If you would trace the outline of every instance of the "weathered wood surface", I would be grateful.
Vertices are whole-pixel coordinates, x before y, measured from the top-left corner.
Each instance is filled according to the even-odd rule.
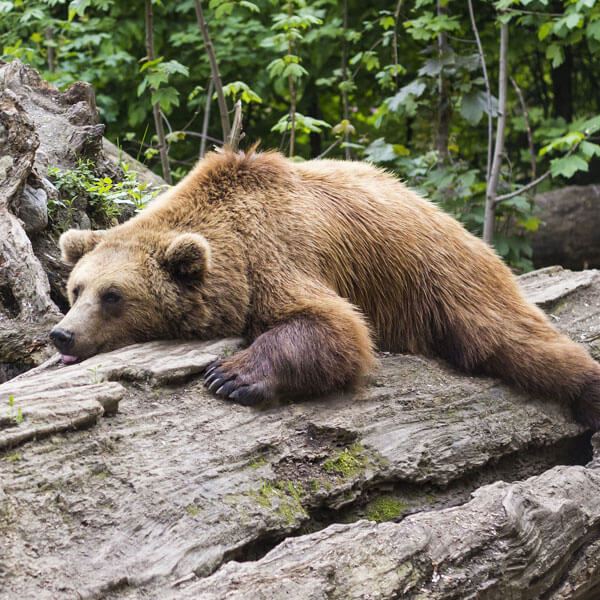
[[[58,167],[63,170],[74,169],[80,158],[92,160],[98,173],[113,177],[120,174],[120,158],[132,164],[140,173],[140,178],[157,187],[165,183],[127,155],[120,157],[118,150],[103,138],[104,126],[99,123],[93,89],[89,84],[77,82],[63,92],[41,78],[34,69],[16,60],[10,63],[0,62],[0,382],[33,365],[40,364],[53,353],[47,334],[50,327],[61,319],[56,303],[66,310],[65,283],[68,272],[60,260],[56,237],[48,229],[48,201],[54,202],[55,219],[71,227],[89,228],[91,224],[85,199],[76,199],[68,209],[60,206],[57,188],[47,179],[49,167]]]
[[[127,390],[116,381],[122,380],[143,381],[155,385],[177,382],[202,372],[206,366],[219,357],[225,347],[235,348],[240,344],[235,340],[221,340],[211,343],[190,343],[158,342],[132,346],[107,356],[107,360],[94,357],[70,367],[58,367],[50,376],[48,369],[57,365],[60,360],[55,357],[39,367],[0,385],[0,450],[12,447],[24,442],[51,434],[85,427],[95,423],[100,415],[116,413],[119,402]]]
[[[600,545],[600,472],[580,466],[558,466],[538,476],[516,483],[498,482],[475,490],[471,501],[459,507],[420,513],[408,517],[400,523],[376,523],[369,521],[333,525],[314,534],[287,539],[258,562],[230,562],[212,576],[170,594],[171,599],[228,600],[299,598],[314,600],[343,600],[354,598],[374,600],[391,598],[457,600],[468,598],[550,598],[554,599],[597,598],[600,584],[600,564],[595,555]]]
[[[589,436],[557,403],[522,396],[491,379],[463,377],[440,363],[414,356],[384,355],[373,381],[360,392],[258,410],[231,404],[207,394],[197,374],[217,353],[233,351],[234,340],[210,349],[196,345],[150,344],[102,355],[70,367],[43,366],[0,387],[0,404],[13,394],[14,403],[2,412],[22,407],[23,421],[0,429],[0,435],[60,422],[59,409],[93,413],[87,422],[71,424],[90,428],[50,435],[7,449],[0,462],[0,598],[281,598],[390,598],[405,597],[593,598],[590,586],[599,584],[596,556],[600,543],[599,475],[583,465],[591,459]],[[539,278],[551,277],[555,292],[543,299],[557,326],[595,351],[600,327],[600,274],[544,273]],[[78,400],[78,387],[92,395],[109,384],[119,411],[102,419],[102,400]],[[399,520],[412,515],[399,523],[351,522],[362,518]],[[525,281],[529,290],[539,288],[534,275]]]
[[[76,83],[63,93],[42,79],[35,70],[16,60],[10,63],[0,62],[0,382],[28,366],[39,364],[52,354],[47,336],[48,327],[59,320],[60,313],[51,296],[50,283],[29,236],[39,234],[48,223],[47,198],[57,199],[57,191],[47,178],[48,167],[73,168],[79,155],[100,161],[103,126],[98,123],[93,91],[88,84]],[[72,218],[78,222],[75,211]]]

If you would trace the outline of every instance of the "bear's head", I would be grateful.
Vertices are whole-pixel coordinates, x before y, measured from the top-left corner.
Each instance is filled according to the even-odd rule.
[[[62,234],[59,243],[64,261],[74,266],[69,278],[67,288],[71,308],[62,320],[50,333],[51,339],[60,352],[64,362],[72,362],[133,343],[165,338],[186,337],[186,327],[201,328],[206,315],[199,300],[199,293],[210,267],[210,246],[203,236],[193,233],[158,234],[148,231],[129,232],[70,230]],[[193,314],[193,323],[190,322],[189,313]]]

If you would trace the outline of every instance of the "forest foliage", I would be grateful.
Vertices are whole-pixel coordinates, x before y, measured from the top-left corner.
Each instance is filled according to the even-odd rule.
[[[238,99],[243,104],[245,144],[260,140],[262,148],[277,148],[298,160],[320,157],[369,160],[392,170],[462,221],[472,231],[481,235],[490,166],[490,129],[494,135],[498,106],[501,26],[507,26],[507,86],[505,135],[495,207],[494,246],[510,263],[524,270],[531,266],[527,233],[540,225],[531,201],[533,192],[563,185],[568,181],[594,181],[592,163],[600,154],[600,95],[597,91],[600,49],[600,3],[595,0],[375,0],[367,3],[352,0],[181,0],[177,2],[141,0],[0,0],[0,46],[3,60],[22,59],[62,89],[78,79],[93,84],[100,113],[110,139],[161,173],[153,106],[164,130],[168,169],[176,182],[208,147],[223,143],[223,132],[205,39],[197,18],[200,5],[214,51],[228,111]],[[152,48],[147,47],[148,6],[152,11]]]

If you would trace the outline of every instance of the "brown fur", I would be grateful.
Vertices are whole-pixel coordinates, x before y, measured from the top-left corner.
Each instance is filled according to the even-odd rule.
[[[325,160],[294,164],[275,153],[234,154],[226,152],[207,155],[184,180],[132,220],[101,235],[69,231],[60,239],[64,257],[77,263],[70,277],[69,290],[80,287],[81,295],[59,327],[75,334],[71,353],[82,357],[132,342],[164,337],[205,339],[225,335],[243,335],[253,342],[250,347],[211,369],[206,381],[218,394],[248,403],[282,394],[326,392],[355,384],[373,366],[373,343],[382,349],[441,356],[465,372],[493,374],[531,392],[557,397],[573,405],[578,418],[596,427],[600,424],[600,368],[584,349],[553,329],[542,312],[524,299],[511,273],[483,242],[466,232],[460,224],[384,172],[364,163]],[[118,288],[123,301],[119,311],[111,313],[99,298],[107,287]]]

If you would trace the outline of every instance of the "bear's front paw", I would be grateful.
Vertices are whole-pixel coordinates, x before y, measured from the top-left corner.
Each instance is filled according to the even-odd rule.
[[[204,383],[208,390],[223,398],[237,402],[245,406],[253,406],[261,403],[271,398],[265,381],[254,381],[250,374],[244,373],[243,369],[237,368],[228,361],[216,361],[208,366],[204,375],[205,378]]]

